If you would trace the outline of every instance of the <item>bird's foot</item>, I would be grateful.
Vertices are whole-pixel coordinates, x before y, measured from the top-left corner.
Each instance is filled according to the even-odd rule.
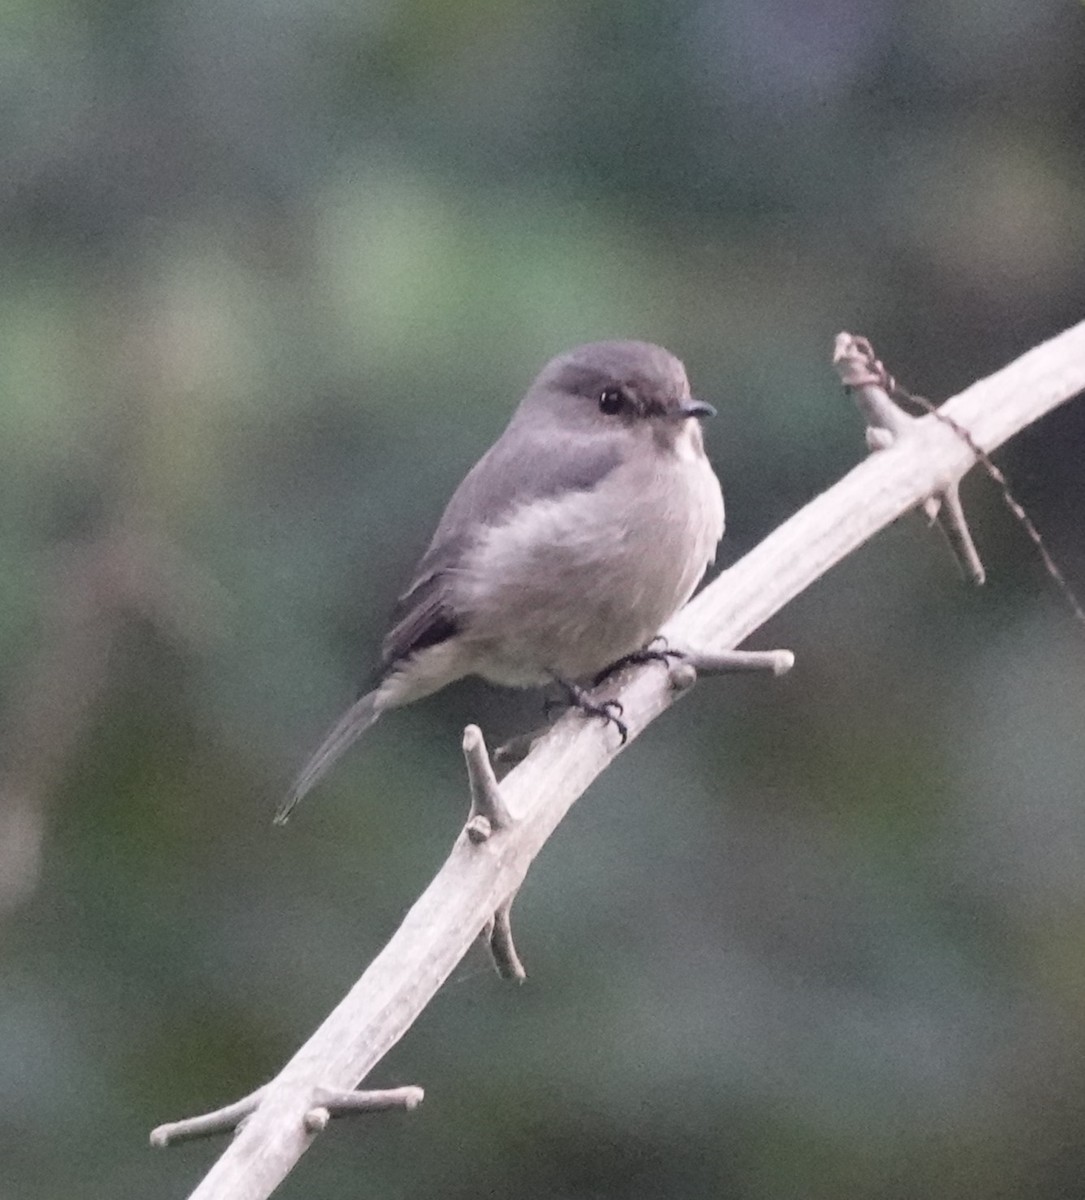
[[[614,724],[620,735],[622,746],[626,743],[628,736],[628,727],[621,719],[624,709],[622,704],[616,700],[608,700],[597,702],[591,698],[589,691],[572,682],[555,677],[555,681],[561,689],[568,707],[577,709],[587,717],[598,717],[606,722]],[[558,702],[548,700],[544,707],[547,715]]]
[[[607,679],[629,666],[645,664],[651,662],[661,662],[668,666],[672,665],[674,661],[681,661],[688,657],[685,652],[670,648],[665,638],[658,636],[639,650],[623,656],[607,666],[594,677],[593,686],[597,686]]]

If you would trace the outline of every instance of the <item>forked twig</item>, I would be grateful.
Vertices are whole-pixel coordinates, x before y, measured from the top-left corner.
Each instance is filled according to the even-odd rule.
[[[468,773],[471,796],[471,807],[465,831],[469,840],[479,846],[488,841],[495,833],[511,828],[513,820],[505,803],[489,757],[482,732],[476,725],[468,725],[464,732],[462,745]],[[515,896],[513,891],[493,912],[483,928],[480,935],[490,953],[497,971],[502,978],[521,981],[527,976],[515,947],[510,922],[510,909]]]
[[[897,406],[890,397],[896,386],[866,338],[842,333],[837,336],[834,346],[833,363],[845,388],[852,393],[867,423],[867,445],[873,453],[884,450],[913,428],[917,419]],[[985,583],[986,573],[967,524],[959,497],[958,482],[954,480],[924,499],[923,507],[930,520],[938,523],[965,576],[978,585]]]
[[[865,338],[842,333],[837,337],[833,360],[845,385],[854,390],[861,407],[873,425],[884,424],[894,434],[898,433],[902,424],[916,420],[894,404],[890,397],[914,404],[953,430],[965,443],[997,486],[1004,503],[1025,531],[1039,555],[1047,573],[1060,591],[1076,620],[1085,625],[1085,612],[1073,589],[1050,553],[1036,525],[1012,492],[1005,474],[993,461],[966,426],[929,400],[903,388],[877,357],[870,342]],[[933,512],[968,574],[978,583],[984,582],[984,572],[966,523],[955,483],[940,493],[941,505],[935,505]]]

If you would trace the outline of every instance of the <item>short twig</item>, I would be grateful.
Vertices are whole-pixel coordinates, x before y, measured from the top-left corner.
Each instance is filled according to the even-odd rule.
[[[324,1129],[331,1118],[398,1109],[411,1112],[424,1100],[424,1090],[416,1085],[393,1089],[368,1091],[335,1091],[319,1088],[314,1093],[314,1107],[305,1112],[304,1123],[308,1132],[315,1133]]]
[[[510,922],[510,911],[514,895],[499,906],[484,928],[482,936],[486,942],[498,974],[504,979],[510,979],[522,982],[526,977],[526,972],[515,947]]]
[[[777,676],[787,673],[794,665],[795,658],[793,652],[785,649],[768,651],[747,651],[733,650],[720,652],[649,648],[640,663],[663,662],[668,663],[671,688],[682,692],[695,684],[699,671],[707,674],[755,671],[767,671]],[[516,736],[495,750],[493,760],[503,766],[513,766],[524,760],[538,740],[547,732],[549,726]],[[636,655],[620,662],[621,667],[639,665]]]
[[[786,673],[794,664],[794,655],[789,650],[767,652],[731,650],[719,653],[699,652],[671,647],[665,637],[659,635],[646,646],[620,658],[595,676],[595,686],[627,668],[659,662],[672,669],[677,661],[683,661],[708,673],[769,670],[776,675]]]
[[[768,651],[748,651],[732,650],[716,652],[705,651],[689,652],[682,655],[682,659],[698,672],[703,674],[766,671],[778,676],[785,674],[794,667],[795,657],[793,651],[783,649]]]
[[[256,1109],[266,1088],[261,1087],[248,1095],[218,1110],[158,1126],[150,1133],[150,1145],[161,1148],[180,1142],[232,1132]]]
[[[482,733],[478,726],[472,724],[465,727],[462,745],[468,773],[471,795],[471,805],[466,831],[471,841],[477,844],[486,840],[497,830],[508,827],[511,823],[511,818],[500,792],[500,788],[493,770]]]
[[[867,443],[872,451],[885,449],[914,426],[917,419],[899,407],[891,397],[898,388],[866,339],[843,332],[838,334],[834,344],[833,363],[844,386],[853,396],[868,425]],[[985,582],[985,571],[966,522],[959,498],[957,484],[953,483],[929,498],[923,506],[929,517],[938,523],[965,576],[978,585]],[[971,439],[966,439],[971,448],[976,449]]]
[[[961,566],[965,576],[978,586],[985,582],[986,572],[970,533],[960,500],[958,484],[954,482],[939,494],[939,503],[934,513],[934,519],[946,539],[952,553]]]
[[[669,680],[672,689],[679,692],[687,690],[695,684],[700,673],[706,674],[768,671],[777,677],[791,671],[795,660],[793,652],[789,650],[757,651],[728,650],[724,651],[672,652],[675,661],[670,665]]]

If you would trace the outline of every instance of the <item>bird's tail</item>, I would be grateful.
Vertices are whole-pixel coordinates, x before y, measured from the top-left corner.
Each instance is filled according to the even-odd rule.
[[[312,755],[295,780],[289,792],[279,807],[274,817],[274,824],[284,825],[296,805],[327,772],[360,735],[378,719],[381,711],[376,702],[377,692],[371,691],[359,699],[344,713],[330,730],[319,747]]]

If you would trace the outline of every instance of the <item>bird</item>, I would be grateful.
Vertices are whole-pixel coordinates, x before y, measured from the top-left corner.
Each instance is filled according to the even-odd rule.
[[[404,706],[469,675],[515,689],[558,684],[583,712],[612,720],[626,738],[616,702],[595,704],[584,685],[605,677],[613,667],[641,656],[658,657],[649,647],[665,622],[687,602],[712,562],[725,527],[722,489],[704,450],[701,419],[716,415],[713,406],[692,396],[684,364],[660,345],[630,340],[593,342],[549,360],[524,395],[505,429],[457,487],[392,616],[373,686],[343,713],[298,774],[274,818],[280,824],[359,736],[388,710]]]

